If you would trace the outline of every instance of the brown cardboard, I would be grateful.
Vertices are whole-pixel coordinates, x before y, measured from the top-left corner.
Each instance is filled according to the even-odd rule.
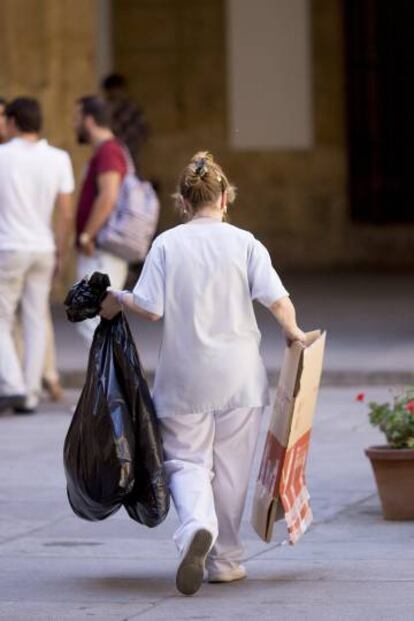
[[[312,522],[312,515],[305,479],[305,469],[311,430],[316,404],[322,371],[326,334],[319,331],[307,332],[307,348],[296,342],[285,349],[273,413],[267,434],[253,501],[252,523],[258,535],[266,542],[271,542],[274,521],[285,518],[289,533],[289,543],[296,543]]]

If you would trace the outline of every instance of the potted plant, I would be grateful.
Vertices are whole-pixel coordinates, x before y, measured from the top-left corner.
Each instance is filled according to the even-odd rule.
[[[382,505],[384,518],[388,520],[414,520],[414,388],[411,388],[393,397],[390,403],[379,403],[372,401],[368,402],[369,418],[372,425],[377,427],[385,434],[388,444],[383,446],[373,446],[364,451],[371,461]],[[364,401],[365,395],[361,392],[356,398],[360,401]]]

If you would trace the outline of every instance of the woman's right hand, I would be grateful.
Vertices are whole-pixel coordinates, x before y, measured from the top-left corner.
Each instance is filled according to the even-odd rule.
[[[122,310],[122,306],[118,300],[117,294],[118,292],[109,287],[107,290],[107,294],[102,303],[101,302],[101,307],[100,316],[108,320],[110,320],[118,314]]]

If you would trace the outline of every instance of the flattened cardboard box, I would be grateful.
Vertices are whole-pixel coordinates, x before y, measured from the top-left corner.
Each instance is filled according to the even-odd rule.
[[[319,330],[307,333],[307,348],[296,342],[285,349],[282,367],[278,384],[274,409],[266,439],[253,501],[252,524],[259,536],[266,542],[271,541],[274,521],[285,518],[289,534],[289,543],[294,544],[307,529],[312,521],[312,513],[309,502],[309,494],[306,487],[305,470],[311,430],[322,372],[326,333]]]

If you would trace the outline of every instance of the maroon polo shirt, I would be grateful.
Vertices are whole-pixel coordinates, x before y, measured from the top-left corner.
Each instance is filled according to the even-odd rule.
[[[93,205],[98,193],[98,176],[103,173],[112,172],[118,172],[122,180],[127,171],[127,164],[123,149],[118,140],[114,139],[109,139],[101,144],[96,150],[89,163],[83,182],[79,197],[76,221],[77,238],[83,232],[90,215]]]

